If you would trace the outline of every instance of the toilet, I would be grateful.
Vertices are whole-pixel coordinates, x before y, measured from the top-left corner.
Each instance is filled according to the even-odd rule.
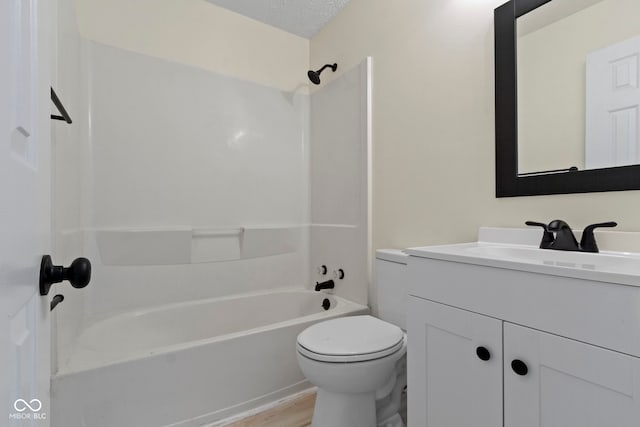
[[[312,427],[404,427],[404,423],[399,414],[402,393],[406,385],[406,359],[407,339],[405,331],[406,321],[407,281],[397,279],[405,275],[407,255],[398,250],[377,250],[375,263],[374,286],[378,296],[379,318],[368,315],[343,317],[320,322],[311,326],[300,333],[297,339],[297,357],[300,368],[309,381],[318,388],[312,423]]]

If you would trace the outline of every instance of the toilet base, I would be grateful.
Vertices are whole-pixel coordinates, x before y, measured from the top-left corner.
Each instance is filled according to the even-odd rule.
[[[396,364],[396,370],[397,376],[393,377],[390,382],[391,390],[386,392],[386,396],[376,401],[377,411],[377,427],[405,427],[405,423],[399,413],[403,400],[403,392],[406,388],[407,383],[406,368],[406,357],[402,357]]]
[[[322,389],[318,389],[312,421],[312,427],[369,427],[376,426],[376,407],[375,392],[357,394],[328,392]]]

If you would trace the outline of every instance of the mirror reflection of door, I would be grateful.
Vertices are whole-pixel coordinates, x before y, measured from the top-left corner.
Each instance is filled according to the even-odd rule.
[[[518,174],[522,175],[533,174],[551,170],[567,170],[574,166],[581,170],[640,163],[637,144],[631,147],[635,132],[633,114],[628,101],[609,109],[615,113],[613,119],[609,112],[609,128],[596,137],[591,128],[592,118],[587,112],[587,98],[592,89],[587,89],[587,60],[591,54],[636,37],[640,37],[640,0],[553,0],[517,19]],[[622,86],[626,73],[633,73],[633,60],[624,66],[620,63],[615,70]],[[613,126],[616,143],[615,153],[611,152]],[[600,148],[591,150],[596,139]],[[598,154],[605,151],[604,147],[609,147],[601,159]],[[612,85],[610,78],[606,84]],[[639,113],[636,108],[636,121]],[[589,149],[593,154],[586,155]]]
[[[640,51],[640,37],[635,37],[593,52],[587,55],[586,66],[586,114],[585,167],[589,169],[639,164],[640,158],[638,123],[640,107],[639,67]]]

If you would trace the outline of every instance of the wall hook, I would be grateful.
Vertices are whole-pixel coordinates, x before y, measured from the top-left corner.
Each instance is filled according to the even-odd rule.
[[[65,108],[56,94],[53,88],[51,86],[51,99],[54,104],[61,115],[51,115],[51,119],[64,121],[69,124],[71,124],[72,120]]]

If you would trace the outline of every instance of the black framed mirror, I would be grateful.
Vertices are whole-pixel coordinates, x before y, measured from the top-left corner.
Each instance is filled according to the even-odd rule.
[[[517,19],[554,0],[512,0],[495,9],[494,14],[495,46],[495,125],[496,197],[508,197],[593,192],[632,190],[640,190],[640,164],[595,169],[577,170],[545,171],[534,173],[519,173],[518,166],[518,94]]]

